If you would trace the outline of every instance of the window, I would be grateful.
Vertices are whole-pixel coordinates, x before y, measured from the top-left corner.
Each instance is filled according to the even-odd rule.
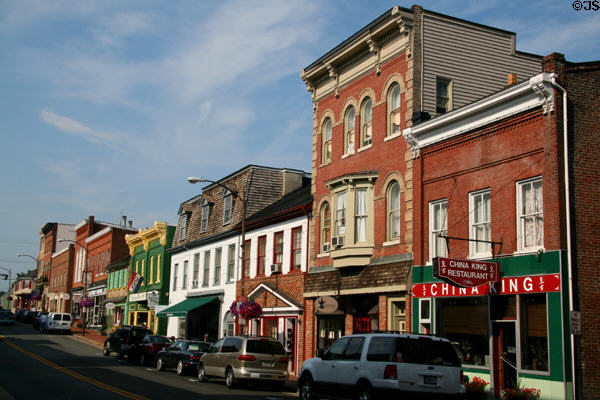
[[[264,275],[265,273],[265,265],[266,243],[266,236],[262,236],[258,238],[258,246],[257,269],[257,274],[260,275]]]
[[[281,265],[283,261],[283,232],[278,232],[274,234],[274,257],[273,255],[274,264],[278,264]]]
[[[196,288],[198,287],[199,277],[199,270],[200,268],[199,263],[199,259],[200,255],[201,254],[198,253],[194,254],[194,266],[193,275],[192,288]]]
[[[543,200],[542,179],[538,177],[533,179],[517,183],[517,213],[518,223],[517,227],[518,247],[519,250],[535,250],[543,246]]]
[[[90,264],[92,274],[94,271],[94,257],[92,254]]]
[[[396,331],[405,332],[406,330],[406,302],[402,300],[396,301],[391,302],[390,312],[391,324],[391,329]]]
[[[221,267],[221,262],[222,248],[218,248],[216,249],[215,250],[214,271],[214,285],[219,285],[220,283]]]
[[[200,232],[205,232],[207,231],[209,216],[210,210],[210,206],[206,199],[203,199],[201,207],[202,211]]]
[[[210,251],[205,251],[204,254],[204,266],[202,286],[208,286],[209,284],[209,279],[210,259]]]
[[[400,88],[399,84],[395,83],[391,87],[388,93],[388,136],[400,135],[401,131],[401,113],[400,92]]]
[[[235,262],[235,244],[231,244],[228,248],[228,254],[227,275],[227,282],[232,282],[235,278],[234,274]]]
[[[173,285],[172,290],[174,290],[174,292],[177,288],[177,281],[178,267],[178,263],[174,264],[173,273]]]
[[[187,288],[188,268],[188,262],[186,259],[183,264],[183,268],[182,285],[182,289],[186,289]]]
[[[336,194],[336,215],[335,219],[336,235],[339,236],[344,236],[346,231],[345,227],[346,207],[346,191]]]
[[[181,241],[185,239],[187,230],[187,225],[188,213],[183,211],[180,215],[180,223],[179,240]]]
[[[532,294],[530,295],[520,295],[521,345],[521,369],[539,371],[548,371],[548,341],[547,318],[546,294]]]
[[[224,188],[223,195],[224,208],[223,215],[223,225],[227,225],[231,222],[232,212],[232,195],[230,191],[225,189]]]
[[[354,154],[354,146],[355,124],[355,112],[354,107],[350,106],[345,114],[344,123],[345,130],[344,143],[344,154]]]
[[[445,113],[452,110],[452,80],[440,77],[436,77],[436,113],[441,114]]]
[[[332,123],[330,118],[326,118],[325,122],[323,123],[322,132],[322,162],[323,164],[331,162],[332,148]]]
[[[387,209],[388,220],[387,218],[388,229],[387,240],[396,240],[400,238],[400,186],[397,182],[393,182],[389,187],[388,191],[387,204],[388,211]]]
[[[369,145],[372,143],[372,101],[370,98],[366,98],[363,102],[361,109],[361,147]]]
[[[159,283],[160,281],[160,272],[161,272],[160,268],[160,264],[161,256],[160,254],[157,255],[156,272],[156,279],[155,283]]]
[[[292,230],[292,239],[291,262],[291,270],[297,270],[301,269],[302,261],[301,253],[302,241],[302,227],[298,227],[293,229]]]
[[[367,189],[357,189],[356,192],[356,201],[355,224],[355,242],[367,242]]]
[[[246,240],[243,247],[243,260],[242,267],[243,271],[242,272],[245,277],[249,277],[250,275],[250,258],[251,244],[251,240]]]
[[[491,192],[487,190],[482,191],[470,194],[470,239],[486,241],[491,241]],[[471,250],[471,256],[475,257],[488,256],[491,252],[491,244],[489,243],[472,241],[470,242]]]
[[[321,230],[321,234],[320,238],[321,242],[321,251],[325,252],[324,247],[325,244],[330,244],[331,234],[331,212],[329,204],[326,202],[322,205],[320,214]]]
[[[430,260],[436,257],[447,257],[447,249],[446,240],[442,238],[439,238],[440,235],[447,236],[447,217],[448,209],[447,211],[448,204],[446,199],[438,201],[429,204],[429,238]]]

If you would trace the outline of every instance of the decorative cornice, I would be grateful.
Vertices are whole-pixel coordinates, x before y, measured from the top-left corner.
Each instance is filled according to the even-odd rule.
[[[145,251],[148,251],[149,245],[152,241],[159,239],[162,246],[167,246],[167,228],[168,226],[166,222],[161,222],[155,221],[154,226],[142,231],[141,228],[137,234],[126,235],[125,239],[129,247],[129,251],[131,256],[133,256],[135,252],[135,248],[141,245],[143,245]]]

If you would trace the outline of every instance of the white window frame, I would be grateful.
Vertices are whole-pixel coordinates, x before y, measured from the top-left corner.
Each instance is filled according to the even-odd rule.
[[[332,221],[331,212],[332,208],[328,201],[326,201],[321,205],[320,214],[320,246],[319,253],[322,253],[323,247],[324,244],[329,243],[330,245],[330,239],[326,241],[326,234],[329,230],[329,238],[331,238],[332,227],[331,226]],[[328,213],[328,225],[325,225],[327,215]]]
[[[355,153],[355,132],[356,116],[356,112],[354,106],[349,106],[346,110],[344,114],[344,155],[350,155]]]
[[[203,233],[207,231],[210,212],[210,204],[205,200],[207,199],[203,199],[201,205],[201,213],[202,211],[201,219],[201,223],[200,232]]]
[[[227,225],[231,223],[233,208],[233,197],[232,193],[228,190],[224,189],[223,194],[223,225]]]
[[[388,241],[400,240],[401,234],[401,191],[400,185],[397,181],[393,181],[388,186],[386,204],[387,209],[387,213],[386,228],[387,232],[386,236]],[[393,210],[392,205],[392,194],[395,187],[398,191],[398,208]],[[395,214],[398,214],[398,220],[397,233],[395,236],[394,233],[393,218]]]
[[[235,281],[236,277],[235,276],[235,261],[236,245],[231,243],[228,247],[227,264],[227,283],[229,283]]]
[[[355,243],[364,243],[368,241],[368,189],[360,187],[355,190],[355,214],[354,218],[355,222],[354,228],[355,234]],[[361,192],[364,196],[364,213],[360,213],[359,206],[360,208],[359,195]],[[359,227],[362,223],[364,226],[364,237],[359,237],[360,234]]]
[[[204,252],[203,269],[203,275],[202,286],[205,287],[209,285],[210,279],[209,281],[210,267],[210,260],[211,252],[212,251],[208,250]]]
[[[452,79],[447,78],[439,76],[436,76],[436,114],[443,114],[448,112],[453,109],[453,97],[452,95],[453,83]],[[438,105],[439,105],[441,99],[445,100],[445,111],[439,111]],[[441,86],[446,88],[447,93],[446,97],[439,93],[439,90]]]
[[[346,236],[347,212],[347,194],[348,192],[344,190],[339,192],[335,194],[335,219],[334,223],[335,229],[335,236]],[[340,208],[341,197],[343,197],[343,204],[344,208]]]
[[[214,271],[213,284],[216,285],[220,285],[221,278],[221,274],[222,252],[222,248],[220,247],[215,249],[214,266]]]
[[[327,164],[331,162],[332,158],[332,122],[331,118],[327,117],[324,122],[322,126],[322,161],[321,159],[322,164]]]
[[[491,190],[489,189],[480,190],[475,192],[469,193],[469,237],[473,240],[477,239],[482,240],[487,240],[491,241]],[[470,244],[470,258],[483,258],[490,257],[492,253],[492,243],[487,244],[479,242],[471,241]],[[477,218],[475,206],[476,198],[485,198],[486,194],[489,202],[489,213],[487,221],[477,221],[476,223]],[[479,226],[487,227],[487,235],[484,235],[484,238],[478,238],[475,231],[478,225]],[[485,246],[484,250],[478,252],[478,246],[480,247]]]
[[[200,268],[199,264],[201,263],[199,261],[200,257],[200,253],[195,253],[194,256],[193,275],[192,284],[192,288],[197,288],[198,286]]]
[[[439,235],[447,236],[448,220],[448,198],[429,202],[429,260],[431,263],[434,257],[447,257],[448,253],[446,243],[444,239],[438,239]],[[437,250],[438,242],[442,241],[444,250],[438,254]],[[436,207],[441,210],[445,208],[445,215],[441,212],[436,217]],[[442,217],[440,221],[438,217]]]
[[[516,213],[517,219],[516,223],[517,227],[517,251],[522,252],[532,252],[544,248],[544,233],[543,210],[543,181],[541,176],[537,176],[537,177],[525,179],[516,183]],[[523,202],[524,200],[522,194],[523,187],[528,185],[532,186],[537,183],[541,184],[542,197],[541,202],[541,210],[527,214],[523,214]],[[541,244],[527,247],[525,246],[524,223],[525,218],[541,218]],[[536,242],[539,240],[536,234]]]
[[[401,134],[401,91],[400,86],[396,81],[390,88],[388,92],[388,123],[387,136],[390,137],[396,136]],[[394,107],[394,92],[397,88],[397,107]],[[396,124],[393,123],[396,118],[398,119],[397,129],[395,131]]]
[[[180,223],[179,240],[181,241],[185,239],[187,232],[187,225],[188,213],[184,211],[180,215]]]
[[[372,121],[373,103],[371,98],[368,97],[363,100],[361,107],[361,143],[360,148],[370,146],[372,143]],[[369,105],[370,109],[369,113],[367,113],[367,105]]]
[[[179,264],[177,263],[174,264],[173,273],[173,281],[172,290],[175,291],[177,290],[177,277]]]
[[[186,289],[187,288],[188,268],[188,260],[184,260],[183,264],[182,283],[182,289]]]

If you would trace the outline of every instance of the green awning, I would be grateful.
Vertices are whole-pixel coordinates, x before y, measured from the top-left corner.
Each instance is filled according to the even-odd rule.
[[[166,309],[157,313],[157,317],[181,317],[186,316],[188,312],[195,309],[205,305],[218,298],[215,295],[210,297],[201,297],[189,298]]]

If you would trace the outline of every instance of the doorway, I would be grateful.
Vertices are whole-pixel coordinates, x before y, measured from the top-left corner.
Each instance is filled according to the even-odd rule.
[[[494,368],[493,379],[494,393],[497,398],[501,398],[502,391],[506,388],[513,388],[517,387],[517,357],[516,334],[516,321],[494,321],[492,324],[493,346],[493,364]]]

